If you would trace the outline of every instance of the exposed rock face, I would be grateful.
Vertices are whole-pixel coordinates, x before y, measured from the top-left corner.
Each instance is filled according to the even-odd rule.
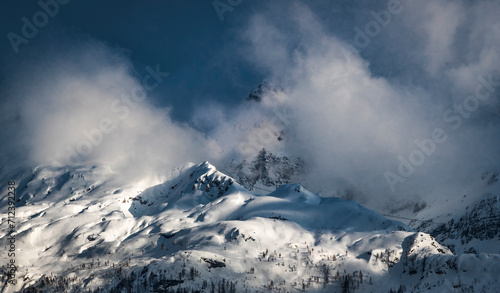
[[[243,186],[249,190],[253,190],[256,187],[268,187],[272,189],[276,188],[282,185],[297,182],[301,182],[306,172],[306,167],[304,162],[300,157],[294,158],[290,158],[286,156],[279,156],[262,149],[251,162],[244,161],[239,163],[232,161],[226,168],[228,169],[228,173],[232,176]]]

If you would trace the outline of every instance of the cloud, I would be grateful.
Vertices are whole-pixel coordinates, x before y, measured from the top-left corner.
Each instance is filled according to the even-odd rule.
[[[256,8],[242,27],[233,28],[239,39],[229,38],[218,55],[250,66],[242,76],[263,75],[272,85],[260,103],[241,101],[241,105],[227,107],[224,100],[196,102],[190,120],[183,124],[170,118],[180,109],[159,108],[155,90],[140,91],[149,84],[162,81],[151,77],[145,87],[144,76],[137,76],[127,52],[88,38],[61,44],[50,44],[47,50],[25,55],[36,57],[10,70],[1,90],[1,110],[2,136],[12,139],[2,146],[1,162],[13,164],[109,164],[126,178],[166,173],[183,163],[209,160],[221,168],[231,160],[251,159],[261,148],[277,153],[303,157],[310,168],[309,176],[303,184],[310,189],[328,195],[347,188],[355,191],[367,203],[386,205],[393,197],[407,198],[417,195],[426,200],[451,198],[465,190],[479,194],[472,183],[483,172],[499,166],[499,88],[486,100],[481,100],[464,118],[456,111],[455,104],[463,106],[479,85],[478,76],[500,78],[495,73],[500,64],[500,22],[497,17],[500,5],[497,1],[403,1],[403,12],[391,16],[391,20],[364,48],[357,48],[353,42],[356,27],[364,28],[369,21],[374,21],[372,7],[376,13],[387,6],[366,6],[351,2],[345,10],[339,3],[321,4],[297,1],[265,4]],[[436,129],[441,129],[447,138],[421,159],[421,163],[392,190],[384,175],[389,171],[399,176],[400,157],[408,161],[422,149],[418,146],[432,139]],[[329,10],[355,14],[332,19]],[[150,64],[149,75],[157,64]],[[338,34],[337,25],[345,32]],[[160,72],[169,70],[160,66]]]
[[[257,146],[305,158],[311,167],[311,171],[305,183],[311,189],[329,195],[346,188],[353,188],[373,203],[387,201],[394,197],[410,197],[417,195],[429,200],[452,197],[466,189],[472,178],[479,178],[481,172],[498,164],[498,119],[490,118],[487,125],[481,122],[482,110],[470,112],[470,119],[463,119],[459,129],[453,129],[451,123],[443,120],[443,113],[457,102],[464,103],[464,99],[473,92],[478,84],[478,75],[491,75],[494,65],[485,66],[491,61],[498,65],[493,48],[498,48],[497,43],[487,44],[498,37],[494,18],[480,19],[478,15],[494,3],[477,5],[445,1],[407,4],[405,12],[414,17],[396,16],[385,33],[405,36],[402,40],[380,35],[381,47],[404,51],[408,49],[406,60],[388,58],[386,66],[389,72],[393,68],[404,68],[403,75],[409,76],[410,83],[401,76],[381,76],[373,73],[371,61],[364,58],[365,53],[350,45],[349,40],[342,40],[331,34],[313,8],[296,0],[285,9],[269,5],[251,17],[241,34],[244,56],[261,72],[265,72],[268,79],[284,88],[281,102],[249,106],[230,110],[231,117],[210,135],[218,139],[245,141],[256,151]],[[398,175],[399,159],[416,160],[421,145],[439,134],[446,136],[445,142],[436,143],[430,154],[424,154],[410,176],[403,176],[393,192],[384,175],[388,171]],[[268,143],[260,138],[268,129],[281,129],[288,135],[282,143],[277,143],[277,134]],[[467,36],[479,38],[479,30],[495,36],[483,38],[465,51],[461,49]],[[284,108],[294,114],[287,125],[276,119],[276,112]],[[254,127],[244,133],[235,126],[242,121]],[[416,38],[418,48],[409,48],[408,38]],[[229,148],[236,154],[245,155],[233,146]],[[464,82],[461,78],[467,80],[468,87],[460,87]],[[464,57],[477,56],[465,63]],[[414,63],[423,70],[413,70]],[[374,49],[362,48],[368,51],[381,48],[374,45]],[[462,27],[470,24],[470,32]],[[472,15],[464,13],[472,8]],[[484,28],[484,22],[493,24]],[[415,53],[423,48],[423,54]]]
[[[321,180],[324,192],[339,187],[339,182],[332,182],[325,177],[336,178],[348,178],[349,184],[368,184],[373,177],[383,173],[383,158],[387,158],[391,153],[404,152],[407,148],[408,135],[423,135],[426,123],[421,125],[414,120],[420,120],[418,104],[412,102],[412,95],[402,89],[392,86],[384,79],[372,77],[367,64],[357,53],[354,48],[334,37],[327,34],[309,9],[300,3],[296,3],[289,15],[296,15],[288,28],[291,32],[284,44],[298,44],[296,48],[287,52],[287,66],[274,67],[273,53],[266,55],[261,49],[254,50],[253,60],[265,60],[276,79],[281,77],[289,81],[287,104],[298,116],[288,127],[295,137],[295,141],[287,147],[290,151],[307,158],[316,168],[311,177],[312,182]],[[252,41],[252,48],[267,48],[266,52],[275,52],[273,42],[264,42],[259,38],[254,38],[262,27],[271,27],[273,21],[267,18],[268,23],[262,26],[262,20],[256,23],[251,21],[247,31]],[[284,58],[281,54],[279,63]]]
[[[137,176],[154,175],[164,175],[176,167],[189,162],[198,162],[211,158],[216,158],[219,151],[215,143],[203,135],[184,124],[173,121],[170,117],[170,110],[154,107],[151,102],[154,85],[166,78],[160,66],[153,63],[149,68],[149,78],[137,76],[128,58],[121,52],[95,40],[87,39],[71,45],[65,44],[64,51],[42,54],[32,64],[20,67],[11,73],[16,81],[5,92],[6,98],[2,101],[8,106],[6,123],[18,123],[13,140],[19,140],[25,153],[17,155],[18,164],[25,160],[29,164],[58,165],[107,164],[126,178]]]
[[[441,68],[445,67],[448,63],[454,59],[454,52],[453,47],[458,30],[465,19],[465,9],[461,2],[451,1],[435,1],[425,4],[423,9],[413,11],[422,13],[419,23],[425,34],[425,47],[426,69],[431,74],[437,74]]]

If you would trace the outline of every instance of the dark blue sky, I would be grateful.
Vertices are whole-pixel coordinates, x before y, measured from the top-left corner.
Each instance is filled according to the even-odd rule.
[[[53,50],[64,50],[66,43],[76,39],[90,37],[105,42],[112,47],[124,49],[135,66],[138,76],[145,75],[144,67],[159,64],[162,71],[168,71],[170,75],[153,94],[160,105],[172,105],[175,109],[173,116],[178,119],[183,119],[189,114],[191,103],[206,99],[216,99],[228,104],[239,103],[261,80],[262,76],[237,59],[234,54],[225,54],[238,34],[235,28],[249,12],[251,5],[258,5],[261,1],[243,2],[230,11],[223,14],[225,20],[221,21],[211,1],[148,1],[147,4],[137,1],[82,1],[74,0],[61,6],[59,11],[39,32],[28,44],[19,46],[19,53],[15,54],[7,37],[9,31],[21,35],[22,17],[26,17],[31,20],[33,15],[42,8],[33,1],[4,1],[0,21],[1,35],[0,50],[3,62],[13,66],[18,62],[24,62],[28,59],[37,60],[37,53],[29,50],[29,47],[44,46],[51,42]],[[10,74],[4,71],[4,76]]]

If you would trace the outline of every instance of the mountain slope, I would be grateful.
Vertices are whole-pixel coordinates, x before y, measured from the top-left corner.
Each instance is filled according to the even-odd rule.
[[[19,199],[17,210],[16,260],[18,264],[17,286],[6,285],[5,266],[3,271],[4,291],[47,292],[77,292],[82,290],[100,292],[213,292],[303,291],[314,292],[383,292],[404,287],[415,292],[444,290],[450,288],[500,290],[499,284],[495,277],[500,270],[499,256],[482,254],[455,256],[428,234],[417,232],[398,222],[390,220],[354,202],[335,198],[325,198],[309,191],[297,184],[284,185],[268,195],[255,195],[206,162],[185,168],[173,179],[150,187],[145,183],[120,184],[115,173],[104,167],[57,168],[39,167],[32,173],[17,178]],[[9,234],[3,217],[1,237],[4,241]]]
[[[455,217],[439,217],[422,222],[415,226],[421,231],[425,231],[435,237],[442,243],[447,245],[454,251],[458,253],[468,252],[471,253],[483,252],[500,254],[500,202],[497,196],[490,196],[467,205],[465,212],[461,215],[455,215]]]

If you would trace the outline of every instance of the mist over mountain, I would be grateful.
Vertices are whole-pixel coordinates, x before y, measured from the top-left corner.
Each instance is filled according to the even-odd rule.
[[[302,158],[310,167],[309,177],[303,182],[317,192],[354,187],[379,202],[388,202],[392,196],[406,198],[416,195],[425,199],[451,199],[468,187],[468,179],[498,166],[498,99],[496,65],[498,61],[496,19],[491,14],[498,6],[493,0],[480,4],[442,1],[420,4],[406,1],[380,26],[380,32],[371,38],[364,30],[380,17],[388,17],[388,7],[383,5],[366,6],[370,18],[362,22],[354,18],[354,36],[347,38],[331,22],[325,21],[325,7],[296,1],[283,10],[278,2],[266,4],[249,14],[246,20],[235,23],[239,34],[226,46],[236,50],[226,58],[239,58],[245,62],[245,69],[260,73],[262,84],[247,82],[241,96],[200,99],[185,102],[191,113],[180,120],[176,113],[184,110],[168,102],[177,99],[172,94],[159,91],[164,87],[173,87],[171,69],[156,62],[136,67],[130,52],[92,37],[70,32],[49,31],[38,36],[38,42],[23,48],[25,56],[30,56],[30,62],[22,61],[22,54],[4,63],[9,77],[2,81],[2,119],[4,135],[13,137],[2,152],[4,164],[57,164],[104,163],[114,165],[126,174],[132,165],[137,169],[131,177],[154,172],[160,177],[181,164],[206,160],[223,165],[232,160],[251,159],[263,148],[273,153]],[[430,13],[434,8],[448,12],[438,16]],[[424,26],[419,19],[419,14],[429,16]],[[362,39],[370,45],[360,47]],[[59,36],[56,40],[50,39],[50,34]],[[392,68],[399,74],[388,74]],[[228,84],[244,82],[227,80]],[[397,49],[399,55],[389,55]],[[372,55],[377,47],[379,55]]]
[[[368,4],[355,1],[215,1],[197,4],[193,1],[150,3],[44,0],[31,3],[4,3],[0,20],[4,42],[0,42],[0,162],[2,227],[0,237],[6,248],[2,253],[2,290],[34,292],[123,292],[243,292],[269,291],[367,292],[494,292],[498,290],[499,259],[500,83],[500,5],[499,1],[380,1]],[[17,285],[9,288],[8,262],[15,251]],[[13,251],[9,251],[11,235],[17,235]],[[15,226],[8,212],[15,208]]]

